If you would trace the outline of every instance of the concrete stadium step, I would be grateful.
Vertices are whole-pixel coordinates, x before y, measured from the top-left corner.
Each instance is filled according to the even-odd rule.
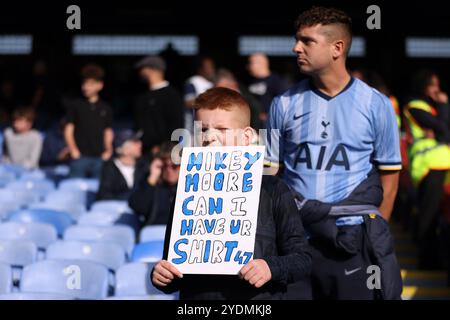
[[[414,286],[403,286],[402,299],[405,300],[450,300],[450,288],[446,287],[440,287],[434,288]]]
[[[414,270],[417,269],[418,263],[417,257],[415,256],[399,256],[397,253],[397,259],[399,264],[402,269]]]
[[[437,288],[441,287],[445,288],[447,285],[447,273],[443,271],[424,271],[408,270],[402,269],[401,272],[402,277],[404,286],[425,287],[433,287]]]
[[[447,276],[447,272],[443,271],[423,271],[417,270],[418,261],[417,256],[417,247],[414,243],[411,235],[402,228],[401,226],[393,224],[390,227],[394,240],[394,245],[398,261],[402,269],[401,274],[403,281],[403,286],[402,299],[407,300],[450,300],[450,287],[447,286],[448,282]]]

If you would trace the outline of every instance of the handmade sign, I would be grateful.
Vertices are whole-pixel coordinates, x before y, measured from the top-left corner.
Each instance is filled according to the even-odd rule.
[[[248,146],[246,147],[187,147],[183,149],[170,241],[168,260],[184,274],[237,274],[241,268],[253,258],[260,192],[263,168],[264,146]]]

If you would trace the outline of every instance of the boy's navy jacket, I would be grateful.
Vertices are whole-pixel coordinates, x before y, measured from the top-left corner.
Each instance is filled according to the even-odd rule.
[[[271,176],[263,176],[259,204],[254,253],[253,259],[264,259],[269,266],[273,278],[259,289],[255,288],[246,281],[241,279],[236,275],[184,275],[182,279],[176,279],[169,285],[165,287],[158,287],[162,292],[171,293],[180,290],[180,299],[195,300],[199,299],[203,300],[208,299],[220,300],[225,299],[311,299],[310,277],[311,267],[311,255],[310,250],[300,216],[292,193],[288,187],[281,179]],[[167,260],[169,242],[173,215],[171,215],[166,231],[166,235],[163,258]]]

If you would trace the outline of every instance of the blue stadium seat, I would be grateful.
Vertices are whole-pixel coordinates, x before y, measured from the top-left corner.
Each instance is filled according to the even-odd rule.
[[[96,211],[113,212],[121,214],[122,213],[127,213],[132,212],[132,209],[128,206],[128,202],[126,201],[114,200],[100,200],[102,201],[97,201],[92,204],[91,211]]]
[[[95,211],[93,212],[88,212],[87,214],[83,215],[79,218],[78,223],[79,225],[102,226],[110,226],[114,224],[116,220],[120,217],[120,214],[115,212]]]
[[[25,240],[0,240],[0,262],[5,263],[12,266],[19,267],[23,267],[27,265],[35,262],[37,258],[37,246],[33,242]]]
[[[162,259],[164,246],[164,241],[150,241],[148,242],[140,243],[135,246],[132,253],[131,257],[131,261],[135,262],[139,262],[154,263]]]
[[[57,232],[61,238],[65,230],[70,226],[75,223],[74,219],[67,213],[65,212],[47,209],[26,209],[17,211],[11,214],[9,219],[10,221],[25,222],[23,223],[35,222],[46,223],[52,225],[56,228]]]
[[[32,222],[34,223],[7,222],[0,224],[0,239],[7,240],[28,240],[35,243],[38,249],[45,249],[48,245],[57,240],[57,232],[54,226],[48,224]]]
[[[44,171],[40,169],[33,169],[35,170],[26,171],[21,174],[20,179],[21,180],[44,180],[46,179],[46,175]]]
[[[165,238],[166,225],[150,225],[143,228],[140,233],[139,239],[140,243],[144,242],[153,241],[157,241],[162,240],[162,242]]]
[[[12,199],[3,199],[1,200],[0,213],[0,222],[3,220],[7,220],[12,212],[13,212],[21,208],[21,207],[20,203],[17,202]]]
[[[10,266],[6,264],[0,263],[0,294],[10,293],[12,289],[13,285],[12,278],[12,271]]]
[[[86,178],[70,178],[61,181],[58,188],[60,190],[79,190],[87,192],[89,191],[93,192],[97,192],[99,187],[99,181],[98,179]]]
[[[13,202],[19,205],[19,206],[23,206],[34,203],[38,201],[39,201],[39,194],[32,190],[24,189],[23,190],[19,189],[15,189],[3,188],[5,189],[0,189],[0,201],[1,203],[6,202]]]
[[[85,208],[86,202],[86,192],[81,190],[57,190],[47,194],[44,201],[47,202],[51,203],[53,202],[57,203],[59,202],[64,203],[68,206],[72,205],[73,204],[82,204]]]
[[[68,228],[64,234],[64,239],[67,240],[81,241],[104,242],[110,242],[115,243],[119,245],[124,249],[128,256],[131,255],[135,241],[135,235],[133,229],[127,226],[122,225],[104,226],[81,226],[77,225]]]
[[[9,172],[13,173],[16,177],[20,177],[21,176],[23,172],[28,171],[23,166],[12,164],[1,164],[0,166],[0,170],[4,172]]]
[[[74,300],[74,298],[70,296],[60,294],[38,293],[25,293],[16,292],[12,293],[0,295],[0,300]]]
[[[74,259],[92,261],[105,265],[110,270],[115,271],[125,263],[125,252],[119,245],[112,243],[90,243],[75,241],[58,241],[48,246],[46,253],[46,258],[55,260],[68,259]]]
[[[9,183],[6,187],[7,189],[15,191],[21,191],[28,190],[31,194],[31,192],[37,195],[39,200],[42,200],[45,195],[51,191],[55,190],[55,186],[53,181],[46,179],[38,180],[40,179],[28,179],[26,180],[19,180]]]
[[[150,280],[150,274],[154,264],[138,263],[130,263],[122,266],[116,273],[116,281],[115,296],[119,297],[124,296],[144,296],[152,294],[162,294],[162,292],[155,288],[152,284]]]
[[[80,299],[102,299],[106,298],[108,290],[108,271],[106,267],[95,262],[78,260],[45,260],[26,266],[23,271],[20,287],[21,292],[62,294]]]
[[[3,188],[8,184],[16,180],[17,179],[15,174],[13,172],[3,171],[0,170],[0,188]]]
[[[30,209],[42,209],[49,210],[62,211],[68,213],[74,221],[77,221],[81,215],[82,215],[86,212],[85,207],[82,203],[70,203],[57,199],[53,200],[47,200],[43,202],[35,203],[27,207]]]

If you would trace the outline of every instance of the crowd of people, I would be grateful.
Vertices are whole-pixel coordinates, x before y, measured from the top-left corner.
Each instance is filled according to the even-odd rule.
[[[68,164],[71,177],[93,177],[101,180],[97,200],[109,199],[128,200],[141,225],[152,224],[167,224],[170,220],[180,167],[173,161],[171,154],[178,141],[171,143],[173,131],[180,128],[193,132],[199,109],[199,98],[211,93],[212,88],[226,88],[222,100],[233,96],[230,91],[240,95],[248,105],[249,123],[242,126],[257,129],[277,129],[281,131],[280,143],[273,154],[274,143],[268,142],[270,165],[280,164],[278,173],[296,195],[305,228],[311,236],[314,286],[321,289],[315,295],[324,298],[352,298],[372,295],[365,287],[354,284],[350,293],[348,280],[330,270],[352,269],[355,261],[347,258],[354,251],[365,251],[354,248],[347,242],[349,235],[357,236],[356,226],[369,223],[365,215],[335,222],[348,228],[340,239],[329,239],[321,233],[333,232],[334,220],[329,230],[326,222],[330,208],[354,203],[379,208],[378,220],[370,223],[390,240],[390,235],[382,221],[390,221],[391,215],[413,234],[419,249],[419,267],[423,269],[439,269],[449,267],[450,241],[441,238],[449,237],[450,213],[445,204],[450,196],[445,187],[450,185],[450,126],[448,96],[441,88],[438,73],[428,70],[417,71],[411,82],[411,95],[397,99],[377,72],[363,69],[347,70],[346,59],[351,38],[346,15],[340,12],[315,9],[299,17],[294,50],[301,73],[309,77],[291,88],[287,80],[271,70],[268,56],[260,52],[249,56],[247,68],[250,81],[243,83],[229,69],[217,68],[212,57],[199,57],[195,64],[196,73],[187,79],[181,93],[166,78],[167,62],[160,56],[145,57],[135,64],[136,71],[148,87],[135,100],[132,125],[125,129],[114,128],[113,108],[100,96],[104,86],[105,69],[96,64],[85,65],[81,71],[81,97],[63,101],[64,115],[44,133],[33,128],[38,110],[32,100],[26,106],[15,106],[8,98],[8,87],[3,84],[0,102],[2,121],[8,124],[2,133],[3,147],[2,162],[13,163],[32,169],[47,165]],[[324,216],[309,215],[303,199],[312,199],[331,206]],[[169,266],[162,264],[155,283],[163,288],[168,282],[163,273],[171,272],[171,279],[180,275]],[[332,48],[314,46],[323,39],[318,27],[327,28],[328,36],[335,36]],[[396,263],[394,259],[389,262],[396,282]],[[331,284],[324,280],[323,273],[338,280]],[[358,157],[346,152],[346,147],[355,150]],[[359,256],[362,265],[367,264],[366,256]],[[354,106],[356,111],[347,111],[348,106]],[[324,146],[335,149],[326,152]],[[294,107],[299,100],[302,107]],[[386,259],[390,252],[378,259]]]

